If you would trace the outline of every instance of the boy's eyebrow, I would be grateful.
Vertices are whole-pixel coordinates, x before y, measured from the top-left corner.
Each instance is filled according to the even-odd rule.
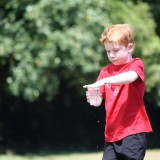
[[[112,50],[121,48],[121,46],[117,46],[109,47],[109,49],[106,45],[105,48],[107,50]]]

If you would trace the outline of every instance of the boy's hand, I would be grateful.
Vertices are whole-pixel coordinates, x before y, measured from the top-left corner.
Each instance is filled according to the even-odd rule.
[[[97,107],[101,105],[102,101],[102,98],[100,94],[99,88],[88,88],[88,92],[87,90],[86,93],[87,102],[91,104],[90,105]]]
[[[102,79],[98,81],[97,81],[94,83],[82,86],[84,87],[82,88],[95,88],[105,85],[105,82],[106,78]]]
[[[101,86],[101,85],[96,84],[98,83],[94,83],[92,84],[84,85],[83,88],[95,88]]]
[[[88,91],[86,91],[86,98],[88,103],[90,103],[90,95]]]

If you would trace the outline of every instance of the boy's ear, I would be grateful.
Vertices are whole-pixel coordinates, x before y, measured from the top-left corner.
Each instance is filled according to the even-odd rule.
[[[128,47],[129,52],[132,52],[134,48],[134,44],[133,43],[129,43],[127,49]]]

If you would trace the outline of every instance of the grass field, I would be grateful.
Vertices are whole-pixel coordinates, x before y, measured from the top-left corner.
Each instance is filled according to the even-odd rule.
[[[53,154],[47,155],[29,155],[21,156],[9,154],[10,155],[0,155],[0,160],[101,160],[102,156],[102,152],[97,152],[99,153],[79,153],[63,154],[57,154],[57,155],[55,154],[51,155]],[[158,150],[147,150],[147,152],[144,160],[160,160],[160,150],[156,149]]]

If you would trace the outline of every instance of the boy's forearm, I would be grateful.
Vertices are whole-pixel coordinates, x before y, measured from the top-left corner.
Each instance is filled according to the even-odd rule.
[[[97,87],[102,86],[106,84],[126,84],[134,82],[138,77],[138,74],[134,71],[127,71],[129,72],[122,73],[118,75],[113,76],[105,78],[102,79],[92,84],[83,86],[85,88],[93,87]]]
[[[134,71],[130,71],[128,72],[122,73],[118,75],[113,76],[102,79],[102,82],[98,83],[101,84],[103,83],[103,85],[106,84],[126,84],[134,82],[138,77],[138,74]]]

